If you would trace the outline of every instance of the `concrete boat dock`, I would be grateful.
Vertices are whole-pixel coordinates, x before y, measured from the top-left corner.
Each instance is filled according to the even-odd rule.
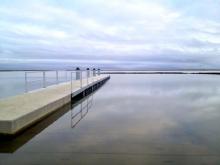
[[[97,76],[71,82],[67,82],[60,84],[37,90],[19,95],[0,100],[0,134],[13,135],[19,132],[35,123],[50,114],[71,101],[71,99],[80,94],[82,94],[88,90],[90,90],[100,85],[111,77],[104,75]]]

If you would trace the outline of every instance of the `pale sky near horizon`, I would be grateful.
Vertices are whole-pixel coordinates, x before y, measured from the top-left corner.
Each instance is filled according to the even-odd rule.
[[[220,0],[124,0],[24,0],[0,0],[0,66],[4,65],[33,63],[35,64],[44,62],[57,64],[68,63],[75,63],[89,65],[93,64],[111,67],[132,68],[219,68],[220,60]]]

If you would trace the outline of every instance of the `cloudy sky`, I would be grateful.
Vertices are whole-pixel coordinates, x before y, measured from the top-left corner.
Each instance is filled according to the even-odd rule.
[[[88,66],[98,66],[112,68],[134,68],[138,69],[161,68],[169,69],[176,68],[220,68],[220,0],[113,0],[12,0],[0,0],[0,68],[8,68],[14,65],[20,67],[28,64],[39,65],[43,63],[55,66],[77,65]]]

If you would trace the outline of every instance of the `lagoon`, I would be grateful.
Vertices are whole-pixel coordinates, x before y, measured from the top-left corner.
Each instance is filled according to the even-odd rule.
[[[17,137],[13,139],[1,139],[0,146],[0,165],[15,164],[27,165],[46,164],[179,164],[191,164],[195,165],[200,164],[220,164],[220,131],[219,127],[220,123],[220,76],[216,75],[208,75],[150,74],[134,74],[124,75],[117,74],[111,75],[111,79],[101,88],[96,92],[77,103],[63,107],[54,114],[27,130]]]

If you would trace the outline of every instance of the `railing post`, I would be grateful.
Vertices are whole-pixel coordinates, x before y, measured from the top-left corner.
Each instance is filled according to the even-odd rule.
[[[80,71],[80,88],[82,88],[82,71]]]
[[[77,67],[76,70],[76,80],[79,80],[80,78],[80,68]]]
[[[93,75],[95,78],[96,74],[96,70],[97,69],[93,68]]]
[[[80,80],[80,88],[81,86],[81,75],[80,68],[78,66],[76,69],[76,80]]]
[[[59,82],[58,77],[58,71],[56,69],[56,84],[60,83]]]
[[[46,74],[44,70],[43,73],[43,88],[46,88]]]
[[[71,95],[72,93],[72,73],[74,72],[71,72],[71,81],[70,79],[71,85]]]
[[[28,87],[27,76],[27,72],[25,72],[25,90],[26,94],[28,91]]]
[[[90,73],[90,69],[89,68],[85,69],[87,70],[87,86],[89,82]]]

